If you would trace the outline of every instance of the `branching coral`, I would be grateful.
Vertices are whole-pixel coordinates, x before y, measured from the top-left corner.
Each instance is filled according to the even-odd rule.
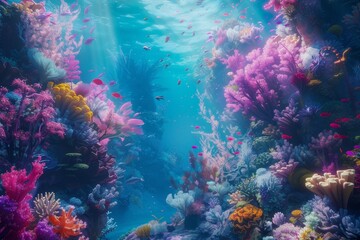
[[[332,200],[335,205],[341,208],[347,208],[348,198],[349,200],[350,195],[354,188],[354,181],[355,171],[352,169],[348,169],[346,170],[337,170],[337,176],[326,173],[322,176],[315,174],[310,178],[307,178],[305,185],[308,189],[321,197],[325,196]]]
[[[18,166],[22,166],[27,164],[31,161],[34,154],[40,145],[44,143],[47,136],[56,135],[60,137],[64,137],[64,130],[61,124],[53,121],[55,115],[55,111],[53,107],[54,100],[48,91],[39,91],[40,85],[36,83],[34,86],[28,85],[22,79],[15,79],[13,83],[14,92],[10,92],[5,88],[0,88],[0,146],[6,150],[7,156],[10,163]]]
[[[258,221],[262,218],[263,212],[261,209],[254,206],[250,204],[248,204],[241,208],[237,208],[234,212],[230,214],[229,218],[232,222],[235,228],[236,229],[242,232],[245,232],[250,230],[257,225]]]
[[[21,170],[15,170],[14,167],[8,172],[1,175],[2,183],[5,190],[6,196],[0,196],[0,236],[4,239],[20,239],[21,235],[33,220],[30,206],[28,201],[33,197],[29,194],[35,187],[36,182],[43,172],[44,165],[37,160],[33,163],[33,167],[30,173],[27,175],[25,169]]]
[[[192,203],[194,203],[194,193],[193,191],[189,191],[189,193],[184,193],[183,191],[179,191],[176,195],[175,193],[174,196],[171,194],[168,195],[166,199],[166,203],[175,208],[184,216],[186,216],[189,208]]]
[[[109,209],[117,204],[117,202],[113,200],[117,198],[119,194],[120,193],[116,191],[115,187],[113,187],[109,190],[105,188],[101,188],[101,187],[98,183],[95,188],[93,190],[89,195],[88,197],[89,201],[93,207],[94,206],[97,209],[102,212],[107,212]]]
[[[59,199],[55,199],[55,194],[54,192],[48,193],[50,192],[46,192],[44,195],[40,194],[35,198],[34,202],[35,208],[34,206],[34,211],[36,214],[38,218],[42,219],[54,214],[57,214],[60,207],[60,201]]]
[[[270,167],[271,172],[276,176],[280,178],[287,178],[294,170],[298,164],[298,163],[291,159],[288,163],[287,163],[283,161],[278,162],[271,166]]]
[[[49,221],[54,227],[54,232],[59,234],[62,238],[67,238],[75,236],[79,236],[81,233],[81,229],[86,228],[86,223],[80,220],[73,216],[72,215],[73,208],[70,208],[68,212],[66,212],[63,208],[60,216],[52,215],[49,216]]]
[[[265,121],[269,123],[273,122],[274,110],[282,106],[281,100],[285,92],[290,92],[289,76],[295,74],[301,64],[300,57],[300,40],[295,36],[291,35],[281,39],[274,37],[269,39],[263,49],[256,49],[252,51],[246,56],[246,60],[242,63],[240,68],[236,71],[233,79],[225,89],[225,95],[227,102],[227,107],[235,111],[241,111],[246,114]]]

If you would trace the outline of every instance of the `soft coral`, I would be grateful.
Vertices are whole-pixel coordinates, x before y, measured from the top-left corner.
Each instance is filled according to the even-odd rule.
[[[63,238],[65,239],[74,236],[79,236],[81,233],[81,229],[86,227],[86,223],[83,222],[75,217],[72,216],[72,212],[74,208],[71,207],[67,213],[63,208],[60,216],[52,215],[49,216],[49,221],[54,227],[54,231],[58,234]]]

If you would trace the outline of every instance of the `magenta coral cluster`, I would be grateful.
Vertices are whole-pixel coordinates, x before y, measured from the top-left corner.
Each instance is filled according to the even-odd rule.
[[[45,142],[48,136],[53,136],[64,137],[64,129],[62,124],[54,121],[55,114],[55,110],[53,106],[54,102],[53,98],[47,90],[41,90],[39,84],[29,85],[23,80],[19,79],[15,79],[12,85],[13,89],[10,93],[7,88],[2,87],[0,90],[0,100],[1,104],[0,109],[0,133],[1,147],[5,149],[7,154],[7,158],[10,164],[15,164],[18,166],[24,166],[31,161],[35,151]]]
[[[225,89],[225,95],[227,102],[227,107],[235,111],[241,111],[247,115],[254,116],[258,119],[273,123],[274,111],[283,106],[282,99],[289,94],[291,87],[289,76],[296,73],[301,63],[299,59],[300,53],[300,40],[295,36],[288,36],[284,39],[279,39],[275,37],[270,38],[262,49],[256,49],[247,54],[245,61],[237,66],[241,66],[236,72],[233,78]]]
[[[5,190],[6,196],[1,196],[0,199],[0,227],[1,225],[0,235],[4,239],[20,239],[20,236],[25,233],[26,229],[33,220],[33,216],[31,212],[29,201],[32,197],[30,193],[35,187],[36,182],[43,173],[44,164],[40,163],[40,158],[32,164],[33,168],[27,176],[26,170],[17,170],[13,167],[10,172],[5,173],[1,175],[2,183]]]

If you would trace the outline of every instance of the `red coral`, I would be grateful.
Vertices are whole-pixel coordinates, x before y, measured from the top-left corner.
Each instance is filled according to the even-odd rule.
[[[60,235],[61,237],[65,239],[74,236],[79,236],[81,233],[81,229],[86,228],[86,223],[72,216],[72,212],[74,208],[71,207],[67,213],[63,208],[60,216],[52,215],[49,216],[49,221],[54,227],[54,231]]]

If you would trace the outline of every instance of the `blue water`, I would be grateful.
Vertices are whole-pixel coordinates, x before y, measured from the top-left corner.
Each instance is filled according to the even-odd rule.
[[[28,193],[33,197],[40,192],[55,191],[62,208],[68,209],[72,197],[79,218],[88,222],[89,231],[83,230],[84,236],[97,227],[111,226],[103,222],[112,218],[117,227],[101,238],[99,233],[89,239],[120,239],[127,234],[136,235],[133,231],[142,225],[156,222],[157,230],[152,224],[151,234],[157,237],[141,239],[272,239],[282,227],[295,236],[280,239],[357,239],[360,235],[359,200],[360,167],[358,95],[360,70],[359,59],[360,30],[346,31],[348,25],[360,26],[360,5],[351,9],[358,1],[318,1],[322,8],[316,16],[307,16],[303,8],[297,9],[303,16],[293,16],[293,4],[303,7],[318,6],[314,0],[300,5],[300,0],[272,1],[281,5],[289,2],[290,7],[279,7],[279,11],[264,10],[265,0],[49,0],[44,2],[46,11],[40,18],[52,19],[62,3],[80,12],[70,29],[75,39],[83,38],[81,49],[76,56],[81,71],[80,79],[67,84],[75,90],[78,80],[95,88],[101,86],[109,89],[98,94],[109,99],[119,109],[124,102],[132,101],[133,118],[143,119],[142,134],[120,135],[110,139],[105,152],[116,159],[118,178],[116,182],[105,182],[94,171],[91,176],[87,170],[99,166],[102,141],[87,148],[77,142],[62,142],[54,137],[41,144],[28,159],[35,161],[37,154],[43,156],[44,174]],[[280,96],[276,108],[283,119],[275,119],[273,110],[269,120],[244,111],[231,112],[224,96],[224,88],[239,90],[237,85],[227,86],[237,72],[231,72],[221,60],[230,57],[237,49],[244,56],[252,49],[264,46],[268,40],[277,34],[276,41],[295,32],[302,36],[303,46],[318,53],[308,59],[314,68],[298,66],[291,51],[285,45],[283,51],[293,57],[293,70],[283,70],[288,81],[287,92]],[[306,177],[350,168],[354,192],[350,197],[348,211],[346,201],[330,202],[337,198],[327,192],[319,195],[330,199],[314,198],[314,194],[305,188]],[[217,44],[217,31],[243,22],[262,28],[259,36],[248,43]],[[21,77],[28,77],[30,82],[40,74],[29,63],[32,56],[0,46],[0,62],[15,62],[11,74],[24,67]],[[188,177],[201,167],[195,168],[190,155],[194,155],[204,171],[203,153],[210,148],[212,157],[225,157],[220,169],[212,169],[214,176],[198,175],[195,182],[184,184]],[[166,201],[168,194],[176,194],[183,187],[193,199],[182,213],[184,222],[175,227],[174,215],[183,211],[170,206]],[[260,208],[262,217],[249,222],[248,229],[228,216],[246,205]],[[88,195],[97,184],[108,189],[115,187],[120,194],[113,199],[94,203]],[[14,88],[0,68],[1,83],[10,93],[0,95],[16,105],[19,97],[13,92]],[[298,161],[289,175],[279,177],[271,168],[276,162],[290,163]],[[9,213],[0,208],[0,239],[10,236],[6,226]],[[31,171],[31,162],[9,163],[4,160],[0,167],[1,174],[11,170],[11,165]],[[4,32],[2,27],[11,26],[18,29],[8,33],[20,35],[22,42],[30,41],[21,35],[26,26],[0,22],[0,33]],[[56,82],[49,81],[42,87],[54,93],[54,103],[61,102],[56,114],[65,106],[55,95]],[[9,148],[0,131],[0,160],[10,156],[4,149]],[[7,16],[8,4],[22,2],[1,0],[0,21]],[[78,127],[76,120],[66,120],[71,114],[55,117],[57,121]],[[229,202],[230,194],[241,193],[241,200],[237,205]],[[32,232],[39,219],[35,219],[19,232]],[[312,231],[313,238],[300,238],[300,229]],[[312,26],[304,21],[303,15],[321,20]],[[100,126],[91,120],[86,123],[92,131],[100,131]],[[273,217],[279,211],[284,213],[281,224],[277,224]],[[295,113],[286,116],[292,101],[296,101]],[[3,179],[0,195],[9,195]],[[331,220],[319,215],[319,208],[331,215]],[[225,188],[223,196],[220,190],[208,190],[218,184]],[[341,185],[335,192],[342,198],[345,185]],[[281,28],[292,24],[292,32],[281,32]],[[321,29],[315,37],[310,29]],[[258,96],[252,103],[259,104],[262,99]],[[319,38],[308,44],[307,37]],[[160,223],[166,221],[167,225],[160,231]],[[214,140],[206,148],[206,139]],[[265,134],[272,126],[275,132]],[[81,156],[86,153],[89,159],[83,160]],[[32,200],[28,208],[36,208]],[[294,209],[301,212],[296,218]],[[0,118],[0,129],[5,125]],[[213,66],[207,59],[214,59]],[[265,108],[272,104],[264,102]],[[283,150],[281,157],[275,155]],[[17,11],[8,13],[17,16]],[[58,22],[48,22],[56,26]],[[239,72],[245,67],[237,67]]]

